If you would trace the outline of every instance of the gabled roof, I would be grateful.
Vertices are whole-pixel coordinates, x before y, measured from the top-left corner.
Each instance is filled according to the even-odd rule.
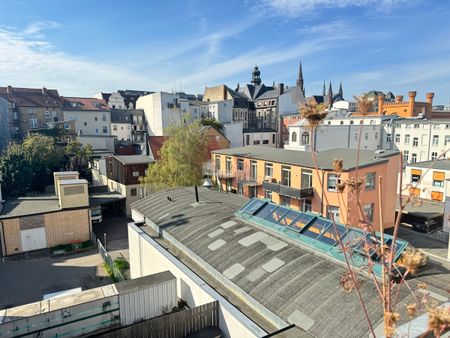
[[[150,156],[152,156],[155,160],[159,160],[161,159],[160,154],[161,147],[162,147],[164,143],[168,138],[169,137],[163,136],[149,136],[148,139],[148,144],[150,152]]]
[[[51,89],[41,88],[37,89],[33,88],[20,88],[8,86],[9,87],[0,87],[0,96],[15,104],[19,106],[32,107],[51,107],[62,108],[62,100],[57,90],[55,89]]]
[[[246,95],[249,99],[254,100],[258,99],[261,95],[268,91],[273,90],[274,90],[274,87],[270,86],[265,86],[264,84],[256,85],[256,86],[252,84],[247,84],[244,86],[239,88],[239,93],[242,93]]]
[[[145,164],[154,162],[154,161],[151,157],[143,155],[114,155],[110,157],[112,157],[116,159],[122,163],[126,165],[137,164]]]
[[[106,102],[102,99],[92,98],[70,97],[63,97],[64,105],[64,110],[85,111],[106,111],[110,109]]]
[[[111,123],[132,123],[133,121],[133,116],[144,116],[144,111],[141,109],[122,109],[112,108],[114,109],[110,109],[111,115]]]

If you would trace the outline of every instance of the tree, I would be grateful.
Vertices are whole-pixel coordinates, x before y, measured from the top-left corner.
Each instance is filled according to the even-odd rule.
[[[222,124],[213,117],[205,117],[207,118],[202,118],[201,123],[202,125],[207,126],[209,125],[216,129],[217,131],[222,132],[223,126],[223,124]]]
[[[66,170],[78,171],[81,177],[86,179],[90,181],[92,177],[91,172],[89,165],[92,161],[93,154],[92,147],[90,144],[84,146],[79,142],[74,140],[69,142],[65,148],[65,166]]]
[[[63,154],[60,148],[57,147],[53,138],[39,134],[29,135],[22,143],[22,147],[26,158],[31,166],[32,174],[31,190],[43,190],[46,185],[52,184],[53,179],[52,175],[53,171],[59,170],[63,165]]]
[[[32,180],[32,173],[30,164],[26,157],[21,144],[14,144],[9,145],[0,159],[0,168],[2,188],[6,194],[16,196],[25,194],[30,188]]]
[[[190,186],[200,184],[203,178],[202,167],[207,158],[207,137],[206,133],[201,132],[201,123],[194,122],[174,129],[169,138],[163,145],[160,152],[161,158],[159,162],[150,164],[146,175],[141,181],[149,190],[155,191],[184,186]]]

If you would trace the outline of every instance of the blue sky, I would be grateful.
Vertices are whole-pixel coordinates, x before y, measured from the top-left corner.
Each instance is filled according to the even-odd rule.
[[[263,82],[270,84],[274,81],[294,85],[297,74],[298,64],[302,60],[307,95],[321,94],[323,81],[332,81],[335,91],[342,80],[346,98],[374,89],[406,95],[409,90],[417,90],[418,99],[424,99],[426,91],[435,91],[435,103],[448,104],[450,99],[450,2],[438,0],[287,0],[172,1],[13,0],[0,1],[0,85],[56,88],[65,96],[90,96],[97,92],[124,89],[179,91],[202,93],[205,87],[225,83],[232,87],[249,82],[253,65],[259,65]]]

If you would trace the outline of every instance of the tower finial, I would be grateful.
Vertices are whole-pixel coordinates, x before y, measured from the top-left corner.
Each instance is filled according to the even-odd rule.
[[[303,94],[303,96],[305,96],[304,81],[302,71],[302,65],[301,60],[299,66],[298,77],[296,83],[297,86],[299,87]]]
[[[260,72],[257,65],[256,67],[255,65],[253,72],[252,71],[252,76],[251,83],[252,83],[256,86],[260,84],[261,84]]]

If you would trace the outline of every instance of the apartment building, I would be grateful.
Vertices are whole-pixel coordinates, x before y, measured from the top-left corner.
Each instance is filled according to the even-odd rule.
[[[126,197],[126,214],[131,216],[130,204],[146,196],[145,189],[141,185],[138,178],[145,176],[147,170],[150,163],[154,162],[154,160],[148,156],[142,155],[114,155],[105,157],[106,165],[106,175],[107,179],[106,183],[108,186],[109,191],[115,191]]]
[[[403,174],[403,178],[402,195],[408,195],[411,193],[420,198],[440,202],[445,202],[446,196],[450,196],[450,185],[448,180],[450,180],[450,159],[442,159],[444,160],[432,161],[428,161],[417,163],[412,163],[407,165]]]
[[[315,212],[327,218],[332,214],[342,223],[357,226],[359,219],[356,201],[353,193],[347,188],[342,192],[337,192],[341,183],[356,177],[356,151],[349,149],[334,149],[317,152],[318,169],[315,168],[311,152],[305,152],[254,146],[213,151],[214,178],[221,189],[250,197],[267,198],[278,204],[288,206],[298,210]],[[378,177],[382,175],[383,217],[384,228],[393,227],[395,215],[395,201],[400,153],[395,151],[381,151],[361,150],[360,157],[358,176],[364,178],[364,188],[360,198],[365,213],[375,227],[379,227]],[[333,166],[334,159],[342,159],[344,164],[341,173],[336,172]]]
[[[412,163],[430,161],[436,159],[444,152],[450,150],[450,120],[435,120],[413,119],[394,119],[393,121],[384,121],[383,142],[382,149],[401,151],[404,157],[403,159],[404,163]]]
[[[170,127],[179,125],[184,119],[190,119],[189,101],[185,99],[180,98],[180,96],[176,94],[164,92],[158,92],[151,94],[139,97],[136,103],[136,109],[143,109],[145,116],[145,120],[147,125],[147,129],[150,136],[167,136]]]
[[[0,96],[9,101],[12,105],[11,132],[11,137],[18,140],[25,138],[29,131],[46,128],[48,123],[62,121],[63,119],[62,104],[62,100],[57,90],[44,88],[39,89],[29,88],[20,88],[8,86],[6,87],[0,87]]]
[[[0,130],[2,130],[0,137],[0,151],[2,151],[8,144],[11,138],[11,135],[14,134],[14,127],[12,124],[12,103],[0,96]]]
[[[88,182],[83,179],[78,179],[78,172],[54,172],[56,195],[47,195],[27,196],[6,200],[2,208],[0,216],[0,234],[1,244],[0,253],[6,256],[55,246],[61,244],[66,244],[91,240],[91,226],[88,191]]]
[[[146,131],[145,120],[145,115],[143,109],[111,109],[111,134],[117,137],[117,140],[131,141],[141,143],[145,142],[145,135]]]

